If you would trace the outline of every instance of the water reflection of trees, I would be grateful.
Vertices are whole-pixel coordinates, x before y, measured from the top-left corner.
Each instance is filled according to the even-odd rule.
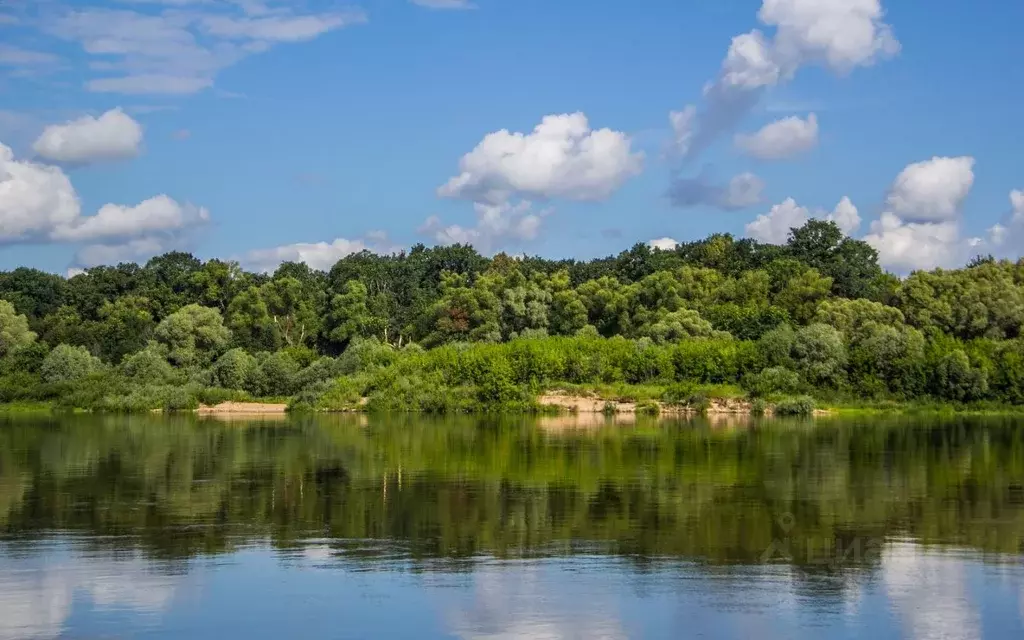
[[[586,551],[630,555],[639,563],[659,557],[687,558],[713,564],[760,563],[767,557],[815,572],[875,563],[881,539],[901,536],[995,552],[1024,551],[1024,422],[1008,420],[872,420],[726,429],[695,425],[621,427],[597,431],[549,433],[522,421],[372,419],[367,427],[346,419],[313,418],[279,423],[222,423],[185,418],[79,417],[61,419],[0,421],[0,525],[8,538],[33,537],[59,528],[99,536],[93,544],[124,545],[126,540],[157,556],[176,558],[227,550],[263,537],[284,548],[311,537],[339,540],[388,540],[416,558],[469,559],[480,552],[505,557]],[[336,542],[350,548],[347,557],[374,560],[384,547]]]

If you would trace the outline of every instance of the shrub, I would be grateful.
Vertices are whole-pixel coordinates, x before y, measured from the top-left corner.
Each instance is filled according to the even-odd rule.
[[[215,387],[203,387],[196,390],[195,394],[197,401],[201,404],[209,406],[215,406],[227,402],[246,402],[252,399],[248,393],[240,390]]]
[[[231,389],[248,389],[258,368],[257,360],[241,348],[235,348],[222,355],[213,366],[213,375],[215,383],[221,387]]]
[[[784,394],[793,394],[799,389],[800,383],[799,375],[783,367],[776,366],[765,369],[758,373],[751,373],[744,376],[743,386],[752,396],[761,398]]]
[[[397,356],[394,348],[388,344],[383,344],[375,338],[353,340],[345,351],[338,359],[339,373],[347,375],[357,373],[377,368],[385,367],[395,362]]]
[[[120,366],[121,372],[127,377],[139,383],[146,384],[169,384],[175,376],[175,371],[166,358],[162,350],[156,345],[151,345],[145,349],[126,358]]]
[[[307,366],[298,373],[295,380],[295,387],[300,390],[308,388],[328,382],[336,378],[341,375],[339,362],[333,358],[327,357],[323,357],[316,360]]]
[[[62,344],[56,347],[43,361],[40,368],[41,377],[45,382],[52,383],[70,382],[82,379],[98,371],[102,368],[101,360],[91,355],[85,347]]]
[[[784,399],[775,405],[774,411],[774,415],[782,417],[789,416],[809,416],[813,415],[815,408],[815,403],[814,399],[808,396],[798,396]]]
[[[277,352],[272,354],[260,354],[257,358],[258,368],[247,390],[258,396],[290,396],[296,391],[296,383],[299,371],[299,366],[286,352]]]
[[[661,408],[657,402],[652,400],[647,400],[639,403],[636,408],[636,414],[656,416],[660,414]]]
[[[666,404],[679,405],[687,405],[694,392],[696,386],[692,383],[686,382],[681,383],[676,383],[668,387],[663,393],[661,398]]]
[[[752,416],[763,416],[767,411],[768,407],[768,403],[762,398],[756,398],[751,404],[750,412]]]

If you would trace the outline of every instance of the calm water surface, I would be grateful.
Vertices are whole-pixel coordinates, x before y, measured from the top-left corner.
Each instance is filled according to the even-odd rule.
[[[569,430],[556,422],[330,418],[224,422],[186,418],[71,417],[42,419],[0,418],[0,638],[775,638],[1024,638],[1024,420],[953,420],[887,419],[752,424],[664,423]]]

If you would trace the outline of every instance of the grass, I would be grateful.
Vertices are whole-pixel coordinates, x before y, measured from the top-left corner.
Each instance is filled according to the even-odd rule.
[[[43,414],[51,413],[54,408],[53,404],[48,402],[24,401],[17,401],[19,402],[5,403],[0,404],[0,415],[20,415]]]

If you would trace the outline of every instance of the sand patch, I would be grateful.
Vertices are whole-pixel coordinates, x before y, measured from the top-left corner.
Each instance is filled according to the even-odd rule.
[[[284,415],[287,411],[287,404],[260,403],[240,402],[225,402],[214,406],[202,405],[195,411],[200,415],[208,415],[219,416],[224,415],[245,416]]]

